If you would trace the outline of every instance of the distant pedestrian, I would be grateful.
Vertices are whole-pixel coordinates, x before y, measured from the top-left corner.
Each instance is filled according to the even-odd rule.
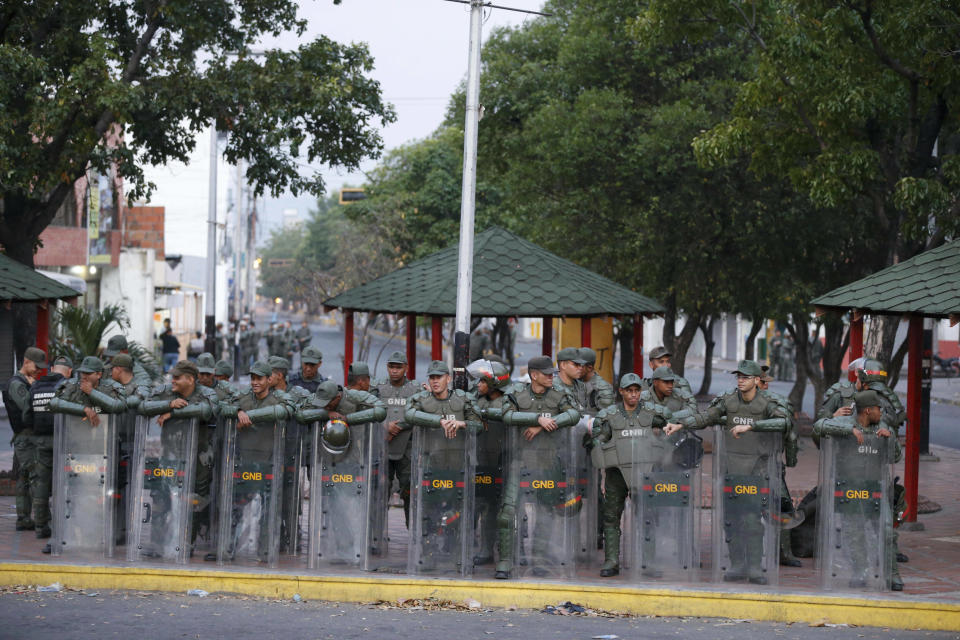
[[[189,361],[196,363],[198,356],[204,352],[204,340],[200,331],[196,331],[194,337],[189,341],[187,355]]]
[[[161,336],[164,373],[168,373],[172,367],[176,364],[179,359],[180,344],[178,340],[175,336],[171,327],[167,326],[164,332]]]

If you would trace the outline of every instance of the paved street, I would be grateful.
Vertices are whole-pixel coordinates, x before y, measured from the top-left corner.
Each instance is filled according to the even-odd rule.
[[[130,638],[251,638],[328,639],[415,638],[419,640],[480,640],[486,638],[497,640],[588,640],[593,639],[650,640],[676,637],[685,640],[806,640],[948,639],[960,637],[957,633],[895,630],[845,626],[815,627],[810,625],[694,618],[624,617],[590,617],[551,615],[529,610],[434,611],[337,603],[276,601],[244,597],[213,596],[202,598],[180,595],[132,592],[40,594],[7,592],[0,596],[0,638],[40,640]]]

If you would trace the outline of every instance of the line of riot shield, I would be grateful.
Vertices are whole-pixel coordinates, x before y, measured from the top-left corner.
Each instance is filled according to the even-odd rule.
[[[417,426],[413,428],[411,456],[413,470],[411,476],[411,535],[408,553],[408,574],[426,573],[465,576],[471,575],[473,570],[474,494],[476,451],[476,435],[466,429],[459,429],[454,438],[447,438],[442,428]]]
[[[685,432],[666,436],[653,429],[642,435],[634,432],[647,429],[634,429],[616,440],[616,451],[621,463],[620,468],[628,485],[632,506],[627,512],[631,521],[624,528],[624,552],[627,574],[632,581],[645,582],[654,579],[677,582],[695,582],[699,568],[698,520],[697,515],[700,496],[700,458],[687,456],[684,441],[690,439],[695,447],[700,447],[699,439]]]
[[[817,514],[818,536],[818,563],[822,588],[826,590],[847,589],[889,590],[891,581],[892,533],[892,516],[890,496],[890,439],[865,432],[863,445],[853,437],[837,438],[826,436],[821,439],[819,501]]]
[[[240,561],[252,562],[275,567],[278,561],[280,533],[284,423],[254,424],[238,430],[235,418],[226,421],[221,468],[220,520],[217,561],[220,565]]]
[[[53,486],[54,498],[51,549],[54,555],[113,557],[115,541],[114,519],[115,515],[116,441],[116,417],[106,414],[99,414],[99,426],[94,426],[84,417],[56,413],[54,425],[54,465]]]
[[[504,479],[503,458],[503,451],[505,428],[502,422],[491,420],[477,436],[477,463],[475,471],[475,489],[474,494],[475,524],[474,563],[488,564],[493,561],[497,538],[497,515],[499,510]]]
[[[196,419],[168,419],[161,425],[156,417],[139,416],[136,422],[131,490],[132,507],[129,513],[127,561],[149,560],[185,564],[189,561],[195,496],[194,490],[198,431],[199,427]]]
[[[283,457],[281,523],[281,535],[280,552],[290,556],[296,556],[299,552],[301,534],[300,517],[302,512],[301,471],[304,450],[303,435],[305,428],[294,420],[289,420],[286,424],[283,445]]]
[[[578,516],[578,525],[576,565],[580,568],[588,569],[599,566],[600,560],[597,543],[600,532],[599,499],[600,489],[600,468],[595,467],[591,460],[591,455],[583,446],[584,437],[588,432],[586,424],[582,423],[569,428],[569,445],[575,454],[576,483],[575,488],[582,504]]]
[[[386,557],[386,539],[381,513],[386,510],[387,492],[387,469],[386,444],[381,423],[367,423],[350,426],[350,440],[346,450],[337,451],[324,447],[322,435],[325,424],[316,422],[311,425],[312,441],[321,445],[311,448],[311,479],[309,545],[308,568],[313,569],[334,566],[350,566],[366,570],[377,569],[378,558]]]
[[[135,437],[137,414],[131,410],[116,415],[117,425],[117,440],[116,491],[114,523],[116,532],[115,539],[116,544],[121,546],[127,544],[128,515],[133,505],[132,494],[132,486],[135,455]]]
[[[197,478],[195,485],[197,492],[192,527],[194,532],[193,549],[215,554],[219,538],[220,506],[220,486],[222,482],[222,445],[225,422],[223,418],[217,417],[213,422],[199,425],[198,435]]]
[[[578,450],[582,448],[582,442],[572,442],[576,436],[574,429],[562,428],[552,432],[540,431],[530,442],[523,439],[524,428],[507,429],[508,464],[507,495],[516,494],[513,571],[517,577],[541,577],[572,578],[575,574],[583,495],[578,486]]]
[[[736,438],[724,426],[717,426],[715,434],[713,469],[713,501],[712,524],[713,582],[749,581],[754,584],[776,585],[778,580],[779,554],[781,463],[781,433],[747,431]]]

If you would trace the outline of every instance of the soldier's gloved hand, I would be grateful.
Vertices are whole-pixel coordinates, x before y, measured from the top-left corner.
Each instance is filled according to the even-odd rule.
[[[674,433],[683,429],[685,427],[681,424],[677,423],[668,423],[663,430],[664,434],[668,436]]]
[[[593,438],[590,433],[584,433],[582,439],[582,446],[589,452],[596,444]]]

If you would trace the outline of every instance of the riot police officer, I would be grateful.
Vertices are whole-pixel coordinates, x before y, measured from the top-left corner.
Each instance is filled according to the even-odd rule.
[[[855,395],[855,413],[819,419],[814,426],[815,433],[821,437],[827,436],[845,444],[835,460],[821,460],[821,464],[842,465],[843,469],[834,468],[834,481],[845,486],[856,487],[858,479],[868,488],[866,500],[846,499],[844,503],[840,526],[828,527],[828,535],[834,534],[833,529],[841,529],[842,538],[831,543],[826,553],[836,553],[835,549],[840,548],[846,552],[851,570],[849,587],[866,587],[868,575],[867,547],[866,532],[877,533],[870,521],[879,516],[882,520],[877,527],[884,532],[878,538],[892,542],[888,547],[880,550],[881,560],[890,571],[890,589],[897,591],[903,591],[903,583],[898,570],[892,538],[893,523],[890,510],[875,503],[873,482],[890,478],[877,466],[899,461],[900,447],[893,430],[882,421],[884,411],[881,398],[875,390],[860,390]],[[820,491],[829,491],[824,497],[833,502],[833,491],[822,487]],[[835,566],[831,561],[823,570],[830,572]],[[880,489],[890,491],[893,487],[887,486]],[[827,513],[820,513],[819,517],[827,517]]]
[[[475,566],[492,563],[497,528],[496,515],[499,507],[503,476],[502,450],[504,439],[503,410],[507,402],[504,391],[511,383],[510,375],[504,364],[479,359],[467,367],[468,372],[477,379],[476,404],[484,423],[484,428],[477,436],[477,461],[475,491],[475,515],[480,527],[479,548],[474,558]]]
[[[300,358],[301,364],[300,370],[289,378],[289,385],[301,387],[312,393],[315,392],[320,383],[327,379],[318,370],[322,360],[322,353],[317,347],[308,345],[303,347]]]
[[[586,386],[587,396],[587,411],[591,416],[604,409],[615,404],[616,398],[613,386],[602,377],[596,370],[597,352],[591,348],[582,346],[578,351],[580,357],[584,362],[582,380]]]
[[[621,402],[604,410],[597,416],[593,426],[593,437],[589,443],[596,465],[605,469],[605,491],[603,512],[604,534],[604,562],[600,570],[600,577],[611,577],[619,574],[620,566],[619,560],[621,529],[620,524],[626,499],[630,489],[621,469],[630,469],[628,474],[632,476],[634,467],[640,467],[640,471],[650,471],[664,458],[663,428],[670,424],[679,429],[682,425],[670,423],[671,414],[668,409],[655,414],[651,405],[641,406],[640,402],[642,378],[633,373],[628,373],[621,378],[620,387]],[[628,446],[622,446],[620,440],[628,440]]]
[[[371,379],[369,366],[367,363],[358,361],[350,364],[347,375],[346,386],[351,389],[369,392],[371,388]]]
[[[407,359],[403,352],[395,351],[386,360],[388,379],[373,383],[378,395],[386,404],[387,414],[385,423],[388,454],[388,483],[392,484],[395,477],[398,482],[399,492],[403,505],[406,525],[409,529],[410,484],[411,478],[411,427],[404,420],[407,402],[410,397],[420,392],[421,388],[417,382],[406,377],[408,368]]]
[[[770,397],[760,392],[759,379],[763,373],[759,364],[750,360],[741,360],[733,373],[737,376],[737,391],[724,394],[714,399],[706,410],[683,420],[684,428],[700,429],[713,425],[722,425],[722,430],[717,433],[717,455],[714,464],[714,496],[723,496],[724,500],[715,500],[714,539],[724,539],[728,558],[714,558],[717,574],[725,581],[738,581],[746,579],[755,584],[765,584],[777,574],[764,574],[776,567],[772,549],[763,543],[769,533],[776,537],[779,531],[769,517],[764,517],[773,509],[779,509],[779,502],[769,500],[779,492],[780,482],[779,457],[782,453],[779,438],[771,438],[768,434],[783,434],[788,429],[789,419],[782,407]],[[731,482],[745,488],[738,494]],[[665,432],[672,433],[676,428],[667,426]],[[778,558],[779,546],[776,540]]]
[[[570,395],[573,399],[577,410],[582,413],[588,408],[589,402],[587,387],[582,379],[584,372],[585,359],[581,356],[579,348],[567,347],[557,352],[557,373],[553,378],[553,385],[557,390]]]
[[[666,408],[672,413],[674,420],[679,421],[697,412],[696,399],[685,388],[675,386],[677,377],[669,366],[662,366],[653,371],[650,381],[650,386],[641,392],[640,402],[644,404],[648,403],[658,407]]]
[[[30,471],[35,455],[32,433],[24,423],[23,416],[29,406],[29,390],[41,370],[47,367],[46,355],[40,348],[30,347],[25,352],[23,362],[19,371],[11,377],[3,397],[4,403],[13,433],[14,465],[17,470],[16,481],[16,507],[17,513],[16,530],[35,530],[35,523],[31,517],[32,503],[30,492]]]
[[[495,578],[508,579],[513,569],[518,529],[518,510],[521,476],[528,467],[552,472],[555,461],[564,462],[557,455],[567,447],[567,441],[552,436],[556,431],[577,425],[581,415],[571,395],[553,381],[558,370],[547,356],[533,357],[528,362],[529,383],[507,396],[508,406],[503,409],[503,422],[508,433],[510,459],[503,493],[502,506],[498,516],[499,534],[499,561],[496,566]],[[550,516],[540,503],[533,533],[532,555],[546,556],[544,547],[549,544]],[[565,354],[569,361],[578,356],[573,349]],[[563,549],[559,553],[571,555],[567,560],[572,562],[572,549]],[[582,366],[572,366],[573,370],[582,370]],[[540,567],[534,566],[534,570],[543,571]],[[571,469],[560,469],[565,474]]]
[[[656,371],[660,367],[671,367],[672,353],[663,346],[653,348],[649,353],[648,361],[652,371]],[[692,388],[687,380],[678,374],[674,374],[674,388],[686,391],[689,395],[693,395]],[[647,390],[652,387],[652,378],[645,378],[643,381],[642,389]]]
[[[50,538],[50,501],[52,480],[54,447],[54,419],[49,407],[50,402],[72,373],[72,363],[69,358],[62,356],[54,360],[52,369],[47,375],[39,377],[30,388],[29,405],[24,416],[24,424],[31,430],[35,456],[30,468],[30,493],[32,497],[33,514],[37,538]]]

